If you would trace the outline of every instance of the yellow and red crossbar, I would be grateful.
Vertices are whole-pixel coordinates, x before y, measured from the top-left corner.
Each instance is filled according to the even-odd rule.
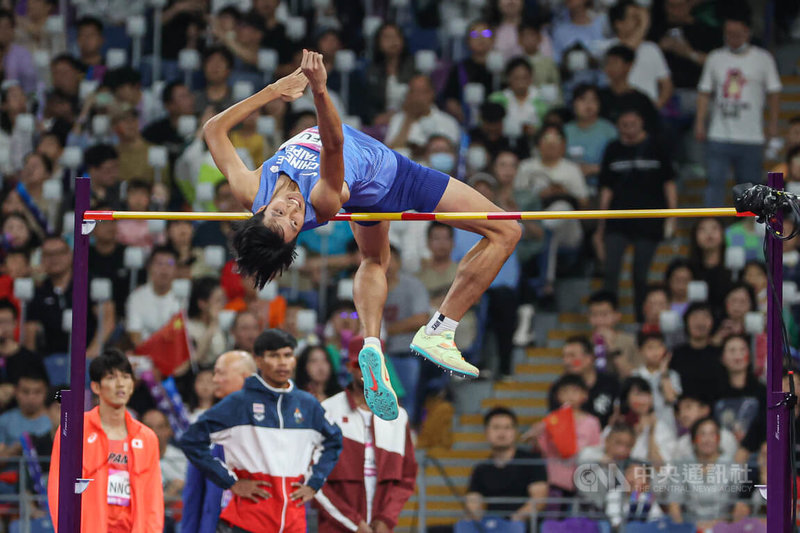
[[[469,220],[525,220],[570,219],[623,219],[717,217],[756,216],[752,213],[738,213],[734,207],[716,208],[641,209],[631,210],[536,211],[512,212],[455,212],[421,213],[406,212],[396,213],[339,213],[330,220],[339,221],[446,221]],[[231,221],[249,219],[253,214],[248,212],[174,212],[152,211],[85,211],[84,220],[178,220],[201,221]]]

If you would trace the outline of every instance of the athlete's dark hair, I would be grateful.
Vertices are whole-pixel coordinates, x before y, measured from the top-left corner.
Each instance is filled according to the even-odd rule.
[[[290,266],[295,258],[297,237],[288,243],[284,242],[284,231],[277,225],[268,226],[264,224],[264,211],[261,211],[235,227],[231,242],[232,248],[240,273],[245,276],[253,276],[255,286],[260,289]]]

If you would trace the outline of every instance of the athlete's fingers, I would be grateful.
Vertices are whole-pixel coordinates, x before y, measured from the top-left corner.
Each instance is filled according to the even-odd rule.
[[[290,484],[292,485],[290,486],[294,487],[298,487],[298,488],[303,486],[304,485],[298,482],[294,482]]]
[[[260,496],[264,499],[269,499],[271,496],[268,492],[262,489],[256,489],[253,493]]]
[[[257,484],[259,486],[272,487],[272,484],[266,481],[257,481],[256,485]]]

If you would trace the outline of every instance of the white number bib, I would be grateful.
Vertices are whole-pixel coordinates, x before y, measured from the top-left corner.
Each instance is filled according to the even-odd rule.
[[[131,492],[130,479],[128,471],[111,469],[110,467],[108,478],[107,501],[108,505],[130,506]]]

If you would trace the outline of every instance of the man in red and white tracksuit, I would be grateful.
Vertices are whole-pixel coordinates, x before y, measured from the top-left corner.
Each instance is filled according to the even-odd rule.
[[[261,333],[254,343],[254,358],[260,373],[247,378],[243,389],[232,393],[201,415],[182,437],[180,445],[189,460],[215,484],[233,493],[233,499],[221,513],[217,533],[305,533],[307,528],[304,504],[312,499],[336,464],[342,442],[341,430],[332,423],[319,403],[312,395],[296,388],[290,379],[296,364],[294,353],[295,339],[281,330],[271,329]],[[210,443],[220,444],[224,448],[225,464],[212,455]],[[316,453],[317,461],[311,464]]]
[[[362,373],[358,364],[358,349],[350,351],[351,357],[347,366],[354,379],[346,390],[322,402],[327,417],[342,429],[343,443],[340,459],[328,477],[325,485],[315,494],[315,503],[319,510],[319,531],[326,533],[352,531],[360,533],[384,533],[393,531],[401,511],[414,490],[417,469],[406,410],[400,408],[398,419],[386,421],[375,416],[369,409],[364,398]],[[362,341],[354,338],[353,343],[359,346]]]

